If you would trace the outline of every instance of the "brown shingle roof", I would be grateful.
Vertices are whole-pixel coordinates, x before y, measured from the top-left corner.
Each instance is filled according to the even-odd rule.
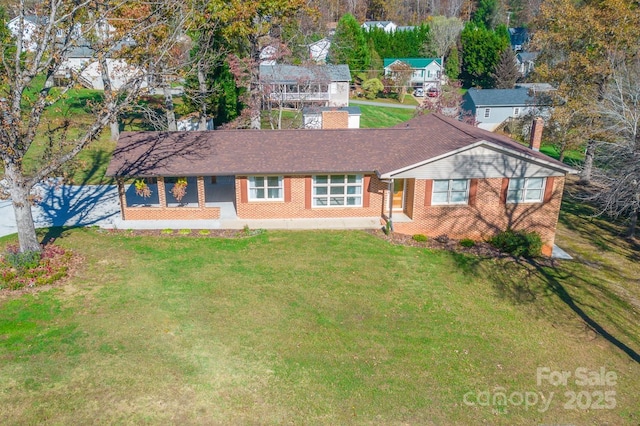
[[[504,136],[494,134],[437,114],[431,114],[417,117],[394,128],[380,129],[298,130],[222,130],[202,132],[126,132],[121,135],[107,171],[108,176],[171,176],[204,175],[282,174],[368,172],[387,173],[438,157],[484,140],[514,151],[539,159],[568,171],[566,166],[541,153],[532,151]]]

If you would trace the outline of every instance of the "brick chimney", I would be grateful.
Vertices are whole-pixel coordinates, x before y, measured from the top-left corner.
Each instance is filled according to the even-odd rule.
[[[322,111],[322,129],[347,129],[348,127],[349,114],[348,111],[337,111],[334,110],[330,111]]]
[[[530,135],[530,143],[529,148],[535,151],[539,151],[541,146],[543,129],[544,125],[544,120],[540,117],[536,117],[533,121],[531,130]]]

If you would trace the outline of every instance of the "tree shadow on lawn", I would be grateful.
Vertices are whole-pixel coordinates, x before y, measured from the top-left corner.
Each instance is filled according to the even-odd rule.
[[[481,258],[471,258],[467,255],[452,253],[453,259],[465,273],[488,278],[492,284],[498,297],[504,298],[517,305],[526,305],[533,308],[538,314],[557,321],[564,317],[569,320],[577,315],[591,331],[601,336],[629,356],[634,361],[640,364],[640,354],[612,333],[585,311],[585,309],[596,311],[609,321],[618,330],[625,330],[612,315],[621,310],[632,312],[632,307],[599,281],[597,277],[589,274],[589,268],[583,268],[584,274],[578,275],[575,270],[564,267],[556,261],[548,260],[530,260],[511,258],[503,259]],[[572,296],[568,290],[570,286],[582,293],[580,297]],[[635,339],[633,333],[621,331],[617,334],[623,334],[631,340]],[[571,314],[567,317],[567,312],[560,308],[562,304],[570,309]],[[598,301],[597,306],[579,299]],[[562,303],[560,305],[553,303],[558,301]],[[545,300],[551,297],[551,301]]]

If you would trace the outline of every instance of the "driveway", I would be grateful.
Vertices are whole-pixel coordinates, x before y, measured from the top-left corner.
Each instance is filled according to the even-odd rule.
[[[113,185],[90,185],[80,186],[44,184],[36,186],[35,190],[40,194],[42,201],[32,208],[33,215],[36,228],[55,226],[98,226],[110,224],[119,217],[119,206],[117,186]],[[14,212],[10,200],[0,201],[0,237],[12,234],[17,232]]]

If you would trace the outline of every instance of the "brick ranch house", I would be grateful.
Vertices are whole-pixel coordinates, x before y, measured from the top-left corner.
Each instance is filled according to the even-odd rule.
[[[393,128],[379,129],[283,130],[224,130],[200,132],[128,132],[121,135],[106,175],[118,178],[122,221],[159,220],[219,220],[218,227],[224,227],[224,220],[280,219],[369,218],[376,226],[390,222],[394,232],[480,240],[508,228],[540,232],[544,243],[543,253],[549,255],[553,246],[565,177],[574,170],[538,151],[542,130],[542,120],[535,121],[531,147],[523,146],[503,135],[495,134],[437,114],[421,115]],[[169,191],[178,177],[188,178],[187,195],[178,202]],[[134,185],[124,185],[133,178],[145,178],[152,194],[144,200],[136,194]]]

